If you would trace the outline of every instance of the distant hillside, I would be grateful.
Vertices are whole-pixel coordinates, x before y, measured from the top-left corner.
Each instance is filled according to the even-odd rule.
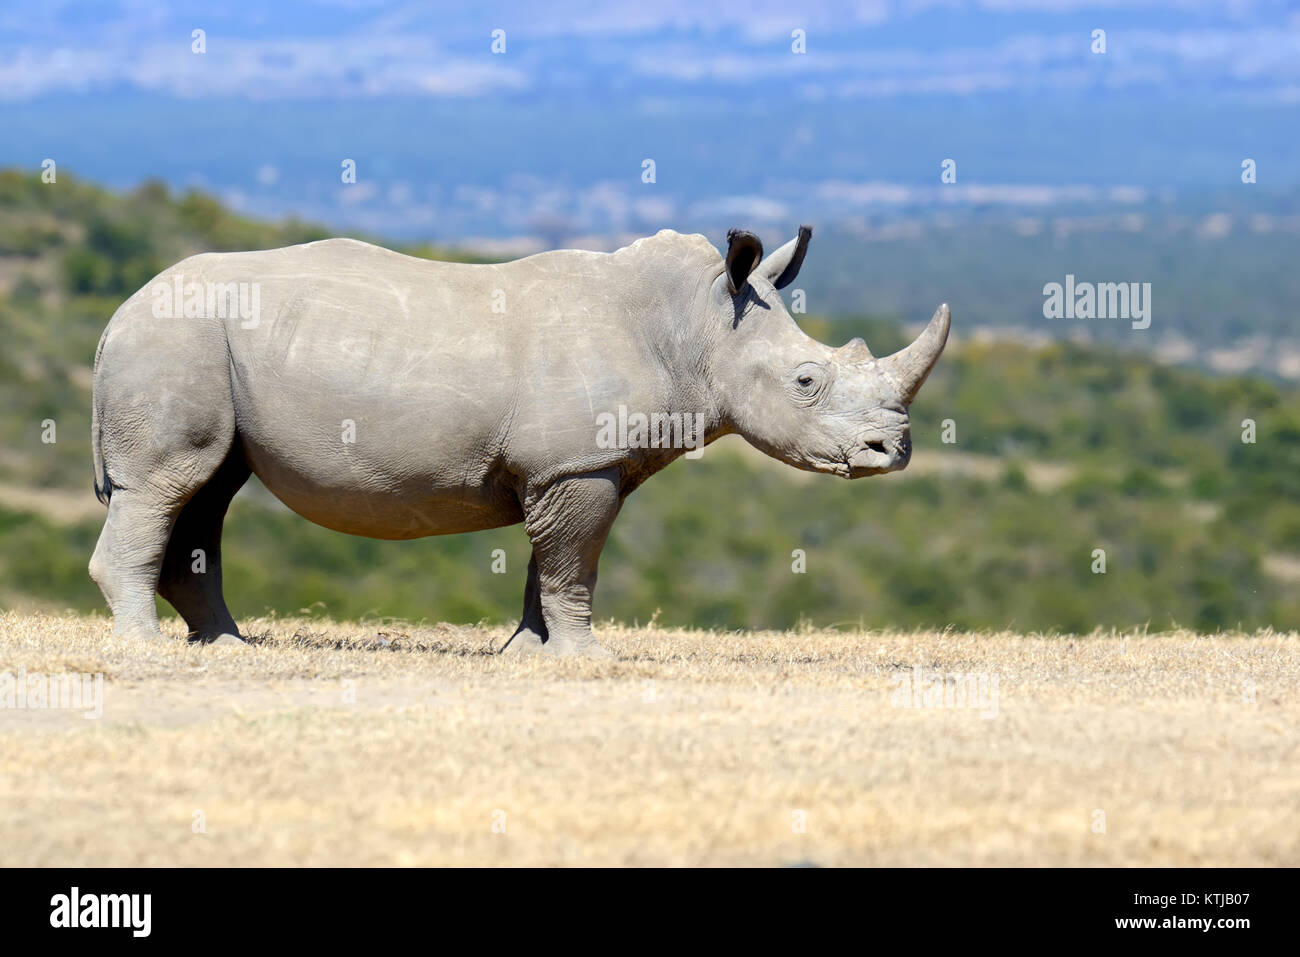
[[[1261,378],[1219,378],[1102,348],[1063,343],[1039,347],[967,339],[948,350],[913,408],[915,460],[904,473],[851,483],[787,469],[730,438],[710,448],[700,461],[680,461],[630,498],[602,562],[596,616],[725,627],[824,625],[1005,627],[1083,632],[1097,625],[1300,627],[1300,392]],[[97,338],[117,304],[160,268],[200,250],[270,247],[322,237],[322,229],[299,223],[265,224],[235,216],[201,193],[174,196],[152,183],[121,196],[60,176],[57,187],[12,173],[0,174],[0,400],[0,606],[103,607],[84,570],[103,516],[92,495],[89,447],[90,366]],[[519,613],[528,548],[520,528],[398,544],[358,539],[320,529],[290,514],[253,481],[235,502],[227,527],[227,590],[234,613],[296,612],[506,621]],[[834,344],[862,334],[879,355],[905,341],[898,323],[879,319],[806,317],[807,331]],[[508,574],[491,574],[492,549],[506,549]],[[796,549],[804,551],[806,572],[792,571]],[[1241,441],[1246,419],[1254,421],[1254,443]],[[1105,574],[1095,574],[1097,548],[1105,551]]]

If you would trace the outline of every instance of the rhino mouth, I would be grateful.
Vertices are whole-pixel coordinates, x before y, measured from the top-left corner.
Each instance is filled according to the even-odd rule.
[[[909,441],[882,437],[873,437],[863,442],[847,455],[845,461],[845,469],[849,478],[856,478],[896,471],[905,467],[910,460],[911,446]]]

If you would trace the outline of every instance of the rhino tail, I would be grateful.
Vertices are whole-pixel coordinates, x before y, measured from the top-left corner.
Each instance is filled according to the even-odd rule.
[[[91,439],[93,466],[93,481],[96,498],[103,504],[107,506],[111,498],[112,484],[107,472],[103,457],[101,438],[101,432],[97,389],[92,389],[91,430]],[[97,346],[93,369],[97,372],[107,333],[106,329]]]

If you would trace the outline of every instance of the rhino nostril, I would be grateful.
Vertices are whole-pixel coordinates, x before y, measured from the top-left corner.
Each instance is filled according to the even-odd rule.
[[[873,441],[866,443],[866,449],[881,454],[889,454],[884,443],[880,441]]]

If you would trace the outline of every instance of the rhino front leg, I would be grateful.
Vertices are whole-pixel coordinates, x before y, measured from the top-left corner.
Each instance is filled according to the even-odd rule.
[[[553,483],[539,494],[526,496],[525,522],[533,547],[533,559],[530,563],[530,586],[533,582],[535,564],[536,602],[540,609],[542,632],[536,633],[536,620],[530,621],[530,603],[526,602],[524,623],[506,647],[512,651],[539,650],[546,654],[612,657],[611,653],[596,643],[591,630],[591,614],[599,557],[621,504],[618,469],[609,469],[600,472],[571,477]]]

